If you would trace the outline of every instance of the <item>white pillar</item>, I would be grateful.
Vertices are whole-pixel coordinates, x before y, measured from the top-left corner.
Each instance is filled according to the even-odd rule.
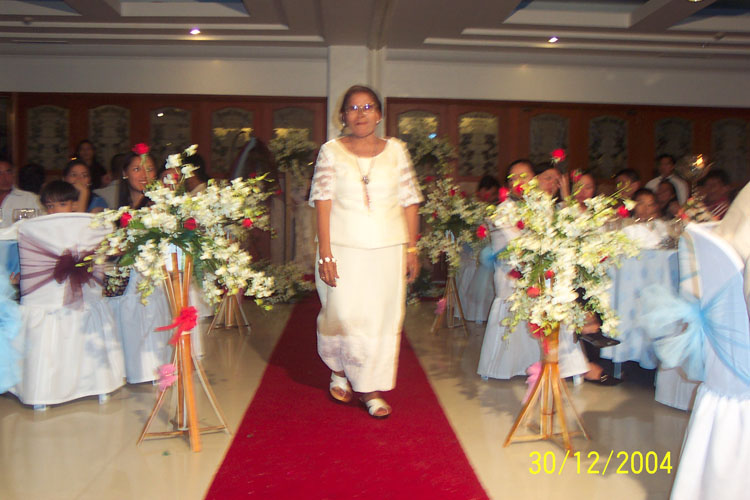
[[[366,46],[330,46],[328,50],[328,80],[327,84],[328,106],[328,140],[339,136],[341,128],[339,117],[339,111],[343,95],[350,86],[357,84],[367,85],[380,94],[384,56],[384,49],[371,51]],[[381,123],[380,133],[383,129],[383,123]]]

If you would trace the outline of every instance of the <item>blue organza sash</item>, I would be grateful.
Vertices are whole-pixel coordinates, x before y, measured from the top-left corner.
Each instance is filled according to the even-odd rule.
[[[644,314],[639,323],[653,340],[655,352],[665,368],[683,367],[689,379],[703,381],[705,377],[704,352],[704,341],[708,341],[718,357],[732,372],[746,384],[750,384],[750,335],[748,331],[748,314],[744,300],[735,300],[731,290],[742,290],[743,276],[738,273],[728,280],[720,290],[706,301],[687,295],[678,295],[662,285],[650,285],[643,290],[641,299],[644,305]]]

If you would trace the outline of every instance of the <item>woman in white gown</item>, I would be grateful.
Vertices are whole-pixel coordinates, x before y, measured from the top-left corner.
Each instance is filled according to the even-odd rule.
[[[393,411],[379,393],[390,390],[395,386],[397,360],[404,314],[406,281],[413,281],[418,274],[419,268],[416,244],[418,232],[418,206],[422,198],[406,147],[398,139],[383,139],[376,136],[376,128],[382,117],[382,106],[377,94],[367,86],[353,86],[345,93],[340,111],[340,118],[350,133],[321,146],[312,181],[310,200],[317,212],[318,247],[316,273],[316,285],[322,306],[317,323],[318,353],[332,372],[329,392],[336,401],[349,402],[357,391],[372,417],[383,418]]]

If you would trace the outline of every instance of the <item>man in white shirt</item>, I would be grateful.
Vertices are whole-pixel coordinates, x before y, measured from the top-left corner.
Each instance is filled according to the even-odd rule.
[[[659,184],[662,180],[667,180],[671,182],[675,188],[679,204],[684,205],[689,195],[689,186],[686,181],[674,174],[675,164],[675,159],[670,155],[664,154],[657,157],[657,164],[659,175],[647,183],[645,187],[653,192],[657,191]]]
[[[0,222],[0,227],[7,227],[13,224],[13,211],[16,209],[36,209],[40,215],[44,213],[37,195],[33,193],[21,190],[15,187],[16,168],[6,159],[0,159],[0,204],[2,219]]]

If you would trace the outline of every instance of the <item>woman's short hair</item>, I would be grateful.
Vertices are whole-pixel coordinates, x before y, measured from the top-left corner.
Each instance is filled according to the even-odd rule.
[[[556,166],[554,162],[550,161],[543,161],[533,166],[534,174],[539,175],[546,171],[551,169],[555,169],[559,171]]]
[[[58,202],[77,201],[79,197],[79,191],[71,184],[62,180],[53,180],[48,183],[41,189],[40,196],[40,200],[43,205],[52,202]]]
[[[371,96],[378,110],[382,115],[383,109],[381,100],[377,93],[370,87],[362,85],[352,85],[345,93],[342,100],[339,112],[342,124],[345,123],[344,118],[349,101],[352,96],[357,93],[366,93]]]
[[[647,195],[652,197],[652,198],[656,199],[656,196],[654,192],[649,189],[645,188],[641,188],[637,190],[636,190],[632,197],[633,200],[637,200],[639,196]]]
[[[91,172],[89,166],[82,160],[78,158],[74,158],[68,162],[65,166],[62,171],[62,176],[65,177],[69,174],[72,168],[77,165],[81,165],[85,167],[91,176]]]

